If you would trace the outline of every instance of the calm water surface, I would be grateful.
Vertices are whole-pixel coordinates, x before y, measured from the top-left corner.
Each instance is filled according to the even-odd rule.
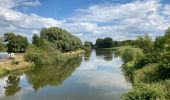
[[[92,53],[85,54],[84,56],[71,60],[66,63],[57,65],[49,65],[36,67],[35,69],[30,70],[22,72],[19,72],[5,76],[5,77],[0,78],[0,100],[119,100],[121,94],[125,92],[131,87],[130,83],[125,80],[125,77],[122,72],[121,69],[122,62],[120,58],[114,56],[114,55],[113,51],[107,50],[103,50],[101,51],[92,51]]]

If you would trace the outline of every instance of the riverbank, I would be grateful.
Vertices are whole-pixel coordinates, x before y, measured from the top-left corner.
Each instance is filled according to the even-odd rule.
[[[4,62],[0,62],[0,76],[3,76],[11,72],[18,70],[30,68],[36,65],[32,62],[28,62],[24,59],[24,55],[26,54],[16,54],[15,56],[15,60],[10,59],[6,59]],[[84,53],[84,50],[76,50],[78,51],[73,51],[65,53],[62,53],[62,57],[63,56],[68,59],[65,60],[67,60],[80,56]]]
[[[15,57],[15,59],[6,59],[2,62],[0,62],[0,76],[2,76],[13,71],[19,70],[22,69],[30,68],[30,67],[34,66],[34,64],[29,62],[25,61],[23,56],[25,55],[23,54],[16,54]]]

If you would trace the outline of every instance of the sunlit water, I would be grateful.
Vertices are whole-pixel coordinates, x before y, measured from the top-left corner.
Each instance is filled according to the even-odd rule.
[[[44,66],[39,66],[34,69],[23,72],[18,72],[14,74],[8,75],[0,79],[0,100],[119,100],[121,95],[126,92],[128,91],[128,89],[132,86],[125,79],[125,77],[122,72],[121,69],[122,62],[120,58],[116,57],[114,57],[114,53],[111,51],[106,50],[104,51],[94,51],[90,54],[85,54],[85,56],[71,60],[64,64]]]

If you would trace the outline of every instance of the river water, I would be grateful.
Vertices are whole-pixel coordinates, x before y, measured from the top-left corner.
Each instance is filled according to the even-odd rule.
[[[84,55],[84,56],[70,60],[66,63],[55,65],[50,65],[38,66],[33,69],[29,70],[16,72],[12,74],[0,78],[0,100],[119,100],[121,95],[126,92],[131,88],[131,84],[126,80],[124,75],[121,70],[121,66],[123,63],[119,57],[115,57],[113,50],[96,50],[98,51],[93,50],[92,52]]]

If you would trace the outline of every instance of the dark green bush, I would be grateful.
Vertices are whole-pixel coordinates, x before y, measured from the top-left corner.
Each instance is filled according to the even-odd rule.
[[[153,53],[149,53],[143,56],[140,60],[136,62],[135,67],[135,68],[139,69],[143,67],[148,64],[153,63],[159,63],[160,59],[160,52],[151,52]]]
[[[136,84],[133,89],[129,90],[129,92],[124,94],[124,95],[121,96],[121,100],[166,100],[165,98],[165,94],[163,89],[160,85],[154,84],[150,84],[138,83],[140,84]]]
[[[162,55],[160,64],[158,68],[158,71],[160,75],[159,75],[161,79],[170,79],[170,52],[167,52]]]

